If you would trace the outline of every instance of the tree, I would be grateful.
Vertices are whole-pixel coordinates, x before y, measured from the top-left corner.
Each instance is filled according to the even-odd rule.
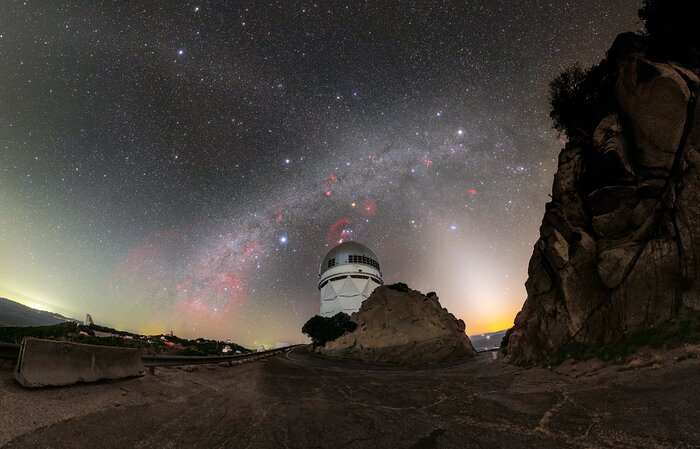
[[[696,2],[685,0],[644,0],[642,7],[638,13],[640,18],[644,23],[647,35],[649,36],[652,52],[662,56],[673,58],[696,67],[700,62],[700,34],[697,30]]]
[[[331,317],[322,317],[317,315],[308,320],[302,328],[302,332],[311,338],[313,346],[324,346],[327,341],[335,340],[347,332],[352,332],[357,328],[357,324],[353,322],[348,314],[340,312]]]
[[[582,112],[580,107],[583,96],[582,89],[583,84],[586,78],[586,73],[577,63],[565,70],[550,82],[549,87],[549,99],[552,110],[550,114],[555,129],[568,135],[577,127],[580,120],[580,116]]]
[[[700,34],[697,30],[697,15],[694,10],[698,5],[691,1],[683,0],[644,0],[643,5],[638,14],[644,23],[647,34],[652,38],[667,41],[685,46],[693,46],[697,48],[700,44]]]
[[[584,71],[577,63],[567,69],[549,83],[550,93],[549,98],[552,109],[550,113],[554,128],[570,137],[574,134],[582,132],[590,136],[593,132],[596,125],[607,115],[615,110],[614,86],[617,79],[617,62],[607,58],[596,65]]]

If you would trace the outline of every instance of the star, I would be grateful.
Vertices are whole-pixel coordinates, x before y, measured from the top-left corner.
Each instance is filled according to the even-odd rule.
[[[559,63],[597,64],[618,33],[637,29],[639,0],[563,2],[552,12],[534,0],[523,0],[522,8],[501,8],[486,0],[440,2],[436,11],[428,2],[415,2],[411,8],[380,8],[380,2],[349,2],[350,7],[282,2],[219,2],[215,11],[202,2],[102,2],[100,9],[83,9],[76,0],[67,0],[60,14],[47,14],[37,2],[6,2],[0,34],[0,79],[5,107],[0,107],[0,200],[10,205],[0,219],[0,248],[14,258],[0,276],[0,297],[11,292],[51,292],[51,302],[77,317],[88,304],[102,312],[107,326],[126,322],[132,330],[147,331],[151,325],[183,328],[183,337],[225,338],[248,345],[268,339],[299,341],[302,323],[318,312],[317,289],[311,281],[325,252],[338,240],[356,240],[375,251],[388,278],[425,291],[441,288],[441,303],[475,330],[483,323],[513,321],[508,314],[522,306],[527,263],[537,236],[560,149],[564,144],[550,127],[547,84],[561,69]],[[475,283],[499,278],[512,293],[494,299],[476,295],[465,301],[459,281],[477,272]],[[434,262],[436,275],[425,277],[420,261]],[[325,230],[337,221],[344,223],[329,238]],[[296,285],[282,293],[274,294],[274,286]],[[478,266],[453,262],[466,259],[479,261]]]

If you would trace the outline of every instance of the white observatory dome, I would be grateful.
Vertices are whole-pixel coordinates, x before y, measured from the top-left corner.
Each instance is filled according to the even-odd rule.
[[[325,256],[320,266],[318,287],[320,291],[321,299],[320,316],[332,316],[340,312],[351,314],[359,309],[361,304],[372,292],[377,287],[383,284],[382,276],[377,256],[368,247],[356,242],[344,242],[331,249]]]

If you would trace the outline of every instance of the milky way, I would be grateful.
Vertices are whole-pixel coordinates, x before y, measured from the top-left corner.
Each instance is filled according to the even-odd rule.
[[[449,2],[171,2],[4,2],[0,7],[0,296],[78,317],[89,311],[98,322],[144,332],[174,330],[178,335],[229,338],[245,345],[301,340],[300,326],[319,309],[318,265],[325,251],[341,240],[357,240],[372,248],[379,258],[386,282],[404,281],[416,289],[437,291],[444,306],[466,321],[469,333],[507,328],[525,298],[524,280],[562,142],[550,126],[547,102],[547,82],[576,60],[587,66],[599,61],[618,32],[638,29],[638,1],[503,1]]]

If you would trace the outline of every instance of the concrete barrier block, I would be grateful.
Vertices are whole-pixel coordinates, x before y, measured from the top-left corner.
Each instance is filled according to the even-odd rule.
[[[144,367],[141,359],[142,351],[138,349],[90,345],[58,341],[25,338],[17,362],[14,373],[14,377],[22,386],[30,388],[49,386],[59,386],[70,385],[81,382],[93,382],[101,380],[110,380],[141,376],[145,374]]]

